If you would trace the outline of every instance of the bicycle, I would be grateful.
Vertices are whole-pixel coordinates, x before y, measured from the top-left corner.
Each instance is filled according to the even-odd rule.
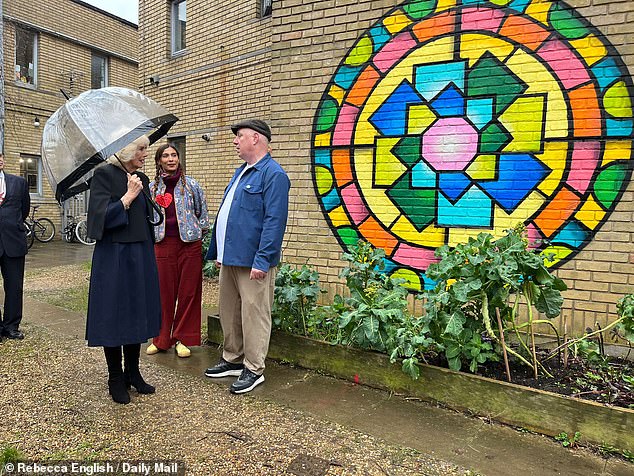
[[[49,218],[35,218],[36,211],[41,205],[37,205],[30,207],[32,208],[31,215],[23,222],[27,228],[27,239],[30,239],[28,235],[31,234],[34,238],[43,243],[50,242],[54,237],[56,232],[54,223]]]
[[[67,218],[68,222],[62,233],[63,240],[70,243],[73,242],[78,241],[83,244],[88,245],[94,245],[96,241],[88,237],[87,230],[87,223],[86,219],[83,219],[76,221],[74,216],[68,214]]]
[[[24,223],[26,239],[27,239],[27,249],[31,248],[34,242],[34,235],[28,223],[25,221]]]

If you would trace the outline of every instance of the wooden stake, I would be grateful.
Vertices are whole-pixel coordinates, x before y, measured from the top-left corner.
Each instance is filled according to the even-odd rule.
[[[495,308],[497,318],[501,341],[503,352],[504,361],[507,378],[508,382],[512,382],[508,360],[507,350],[506,347],[504,334],[499,308]]]

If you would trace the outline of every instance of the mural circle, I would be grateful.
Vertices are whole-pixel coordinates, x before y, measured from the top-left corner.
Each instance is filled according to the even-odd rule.
[[[326,89],[315,115],[312,143],[314,185],[326,219],[344,248],[354,245],[360,238],[386,250],[386,272],[407,279],[413,290],[433,286],[423,272],[435,260],[434,250],[443,244],[455,245],[484,231],[499,236],[519,222],[526,224],[530,238],[540,249],[555,255],[552,266],[568,260],[585,246],[613,210],[629,180],[633,138],[632,85],[627,69],[613,45],[565,2],[536,0],[422,0],[406,2],[390,11],[360,37],[341,62]]]

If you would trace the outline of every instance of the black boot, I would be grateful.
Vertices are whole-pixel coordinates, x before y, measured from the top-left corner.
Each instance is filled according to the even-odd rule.
[[[117,346],[118,347],[104,347],[104,351],[109,373],[108,384],[109,392],[114,402],[122,404],[128,404],[130,401],[130,397],[125,384],[121,360],[122,360],[121,347]]]
[[[124,362],[125,368],[124,372],[125,376],[125,382],[128,388],[132,385],[136,388],[137,392],[141,394],[151,394],[155,393],[155,387],[146,383],[141,375],[139,368],[140,344],[123,345]]]

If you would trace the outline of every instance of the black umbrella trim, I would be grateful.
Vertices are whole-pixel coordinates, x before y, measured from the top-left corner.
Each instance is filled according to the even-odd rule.
[[[90,157],[66,177],[59,182],[57,186],[55,195],[56,199],[60,204],[71,197],[88,189],[90,180],[89,179],[80,184],[72,186],[84,176],[111,156],[133,141],[155,129],[148,137],[151,145],[166,134],[178,118],[172,114],[168,114],[154,118],[148,120]]]

